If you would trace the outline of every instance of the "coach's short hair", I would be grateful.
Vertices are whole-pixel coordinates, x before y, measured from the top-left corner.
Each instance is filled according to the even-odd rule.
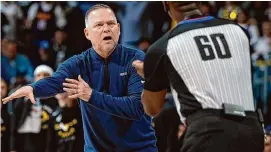
[[[113,13],[115,12],[111,9],[113,8],[111,8],[107,5],[103,4],[96,4],[94,5],[86,12],[85,17],[85,26],[87,27],[88,18],[89,14],[95,10],[104,8],[105,9],[110,9]]]

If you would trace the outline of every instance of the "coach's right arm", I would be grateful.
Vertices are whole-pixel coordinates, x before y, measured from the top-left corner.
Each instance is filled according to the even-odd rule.
[[[65,81],[65,78],[73,78],[77,76],[79,72],[80,68],[78,66],[79,55],[78,57],[77,55],[72,57],[67,60],[62,64],[60,66],[54,74],[50,77],[45,78],[38,81],[29,85],[23,87],[19,89],[10,95],[10,96],[3,99],[1,100],[5,103],[4,104],[16,98],[26,97],[29,98],[32,103],[36,103],[35,98],[44,98],[53,96],[56,94],[64,92],[62,83]]]
[[[76,78],[79,73],[78,60],[79,56],[76,55],[63,62],[57,70],[58,71],[54,72],[52,76],[40,80],[30,85],[31,86],[33,87],[34,95],[36,97],[41,98],[50,97],[55,95],[59,93],[63,93],[63,87],[62,83],[64,82],[66,78]]]

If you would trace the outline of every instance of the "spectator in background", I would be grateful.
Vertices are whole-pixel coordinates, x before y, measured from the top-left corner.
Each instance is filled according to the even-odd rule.
[[[269,1],[268,4],[268,8],[265,10],[264,15],[266,15],[269,21],[270,19],[271,21],[271,1]]]
[[[60,64],[69,57],[73,55],[69,54],[67,53],[69,53],[68,48],[68,46],[66,42],[68,41],[66,41],[67,39],[67,35],[65,31],[61,29],[58,29],[55,33],[52,43],[52,49],[54,53],[53,57],[55,58],[55,63],[54,68],[57,69]]]
[[[3,105],[1,101],[0,105],[1,117],[1,152],[9,152],[15,149],[10,145],[11,136],[10,129],[10,117],[8,113],[8,105]],[[8,88],[7,84],[4,79],[1,78],[1,99],[5,98],[8,94]]]
[[[35,105],[31,104],[27,98],[20,98],[14,101],[15,108],[16,122],[15,121],[16,127],[16,140],[15,138],[16,150],[19,152],[44,152],[47,145],[49,139],[48,134],[49,123],[52,116],[53,111],[55,111],[58,106],[58,104],[55,98],[51,97],[52,98],[42,99],[36,98],[37,104]],[[48,66],[44,65],[41,65],[36,68],[34,72],[35,78],[35,82],[41,79],[51,76],[54,70]]]
[[[4,37],[1,39],[1,55],[4,55],[7,51],[7,45],[8,39]]]
[[[233,20],[237,19],[237,14],[241,11],[240,7],[236,5],[236,2],[232,1],[226,1],[224,7],[220,8],[218,12],[218,17],[226,19]]]
[[[144,12],[148,5],[148,2],[142,2],[135,1],[131,2],[114,2],[121,7],[123,10],[120,10],[116,13],[119,20],[122,26],[121,31],[122,31],[121,42],[123,45],[136,48],[136,46],[138,43],[140,39],[143,34],[141,31],[142,29],[142,23],[143,21],[141,20]],[[132,9],[132,14],[131,12]]]
[[[64,29],[57,29],[51,41],[44,40],[40,42],[39,50],[38,50],[40,57],[41,61],[40,64],[44,64],[49,65],[49,66],[55,68],[53,69],[57,69],[60,64],[65,60],[73,55],[69,48],[70,48],[71,45],[68,45],[66,39],[67,41],[67,35]]]
[[[147,50],[151,44],[151,40],[147,38],[141,38],[139,41],[138,48],[144,52],[146,53]]]
[[[207,2],[202,2],[202,6],[201,4],[200,9],[202,13],[204,16],[208,16],[211,15],[212,8],[211,5]]]
[[[19,26],[22,25],[23,17],[23,13],[20,7],[14,2],[1,1],[1,13],[5,14],[8,21],[9,21],[9,25],[7,26],[2,27],[5,34],[8,39],[17,39],[18,34],[19,30]],[[2,23],[2,20],[1,21]]]
[[[56,29],[57,28],[63,28],[67,23],[64,13],[62,9],[56,2],[48,1],[41,1],[43,2],[38,2],[31,5],[28,11],[28,13],[26,25],[27,28],[32,29],[35,39],[35,40],[39,41],[44,40],[48,40],[49,42],[53,36]]]
[[[59,107],[54,113],[52,121],[50,123],[50,128],[48,132],[48,135],[50,138],[48,147],[46,147],[46,152],[83,152],[84,150],[84,143],[82,127],[82,122],[81,118],[80,109],[76,100],[68,98],[68,94],[66,93],[62,93],[55,96],[58,101],[59,105]]]
[[[38,49],[40,60],[40,64],[44,64],[54,68],[55,67],[56,59],[55,53],[52,49],[51,43],[50,42],[46,40],[41,40],[43,41],[40,41],[39,45],[39,49]]]
[[[84,14],[82,10],[81,10],[79,6],[79,2],[75,1],[67,1],[65,6],[64,7],[64,11],[66,15],[67,20],[67,24],[65,27],[66,34],[68,35],[67,39],[67,43],[70,44],[71,44],[69,52],[73,54],[77,54],[82,52],[82,50],[86,50],[87,48],[91,47],[91,45],[87,39],[86,39],[84,34],[83,31],[85,27],[85,23],[83,22],[84,18]],[[75,20],[79,22],[74,22]]]
[[[35,3],[35,1],[17,1],[17,3],[16,1],[17,5],[19,5],[22,10],[23,14],[23,16],[25,16],[26,18],[28,10],[33,3]]]
[[[9,21],[7,19],[5,14],[1,12],[1,41],[5,36],[7,34],[5,34],[3,29],[7,26],[9,25]]]
[[[255,52],[253,56],[258,55],[263,55],[268,53],[271,52],[271,21],[267,20],[269,21],[264,21],[262,24],[262,28],[263,36],[259,38],[258,42],[256,43],[254,48]]]
[[[261,30],[260,24],[264,21],[264,14],[263,16],[265,9],[265,5],[264,7],[265,3],[264,5],[265,2],[259,1],[253,1],[248,9],[249,11],[249,16],[254,19],[257,20],[258,26],[260,29]]]
[[[33,41],[34,43],[33,36],[31,30],[26,29],[22,31],[21,43],[20,44],[22,45],[19,45],[19,49],[20,53],[21,53],[27,56],[31,62],[34,67],[36,67],[41,64],[40,56],[38,51],[38,47],[34,45]]]
[[[250,35],[250,41],[251,45],[253,45],[258,41],[259,35],[259,31],[256,25],[254,25],[250,23],[249,22],[248,12],[244,10],[243,10],[239,12],[237,19],[237,23],[245,29],[247,30],[249,35]]]
[[[218,10],[221,7],[219,6],[223,7],[224,5],[224,4],[221,0],[220,2],[216,1],[202,1],[200,8],[200,11],[202,11],[203,16],[217,16]]]
[[[28,58],[25,56],[17,52],[17,42],[13,40],[7,40],[7,41],[4,47],[4,50],[2,50],[1,63],[2,67],[1,68],[1,73],[4,80],[8,82],[11,86],[12,88],[16,86],[21,84],[22,85],[27,83],[32,82],[33,76],[33,68]]]
[[[147,34],[145,37],[148,36],[149,39],[150,37],[152,41],[156,41],[158,39],[169,30],[170,30],[171,24],[171,20],[169,16],[165,13],[163,11],[164,9],[160,2],[154,1],[150,1],[152,2],[148,2],[148,6],[147,7],[145,10],[147,15],[149,19],[152,23],[153,27],[152,32],[149,37]]]

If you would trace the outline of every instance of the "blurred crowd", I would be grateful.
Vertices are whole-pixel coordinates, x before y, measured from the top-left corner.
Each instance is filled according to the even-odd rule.
[[[24,1],[16,2],[7,2],[1,1],[1,99],[5,97],[19,87],[49,76],[55,71],[62,62],[73,55],[78,54],[91,47],[91,42],[87,41],[84,35],[84,16],[86,12],[91,6],[101,2],[78,2],[74,1],[64,2],[43,1],[39,2]],[[37,104],[33,105],[26,99],[18,99],[6,105],[1,105],[1,147],[3,152],[9,151],[36,152],[49,151],[66,152],[78,152],[83,151],[83,140],[81,120],[78,102],[68,99],[67,94],[63,93],[47,99],[39,99]],[[261,108],[264,113],[266,126],[271,125],[271,28],[271,2],[252,1],[246,2],[221,2],[202,2],[201,10],[204,15],[210,15],[234,21],[247,30],[252,48],[251,54],[253,73],[253,85],[256,107]],[[176,22],[172,21],[164,10],[161,2],[103,2],[111,7],[114,11],[121,26],[121,34],[119,43],[131,47],[140,49],[146,52],[148,48],[151,44],[176,25]],[[174,107],[172,96],[169,91],[166,99],[168,101],[160,115],[154,118],[153,125],[156,131],[157,137],[157,144],[159,151],[176,151],[179,145],[171,141],[176,141],[181,137],[184,130],[184,126],[175,120],[179,120],[177,112]],[[271,142],[270,137],[271,127],[267,127],[266,131],[269,136],[266,141],[266,152],[271,152]]]

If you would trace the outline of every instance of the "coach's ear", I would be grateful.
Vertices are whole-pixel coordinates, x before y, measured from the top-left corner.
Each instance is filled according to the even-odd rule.
[[[88,28],[84,28],[84,33],[86,38],[90,41],[91,41],[90,32],[89,34],[89,29]]]
[[[118,30],[119,32],[118,33],[120,37],[120,32],[121,34],[120,29],[120,24],[118,22]]]

